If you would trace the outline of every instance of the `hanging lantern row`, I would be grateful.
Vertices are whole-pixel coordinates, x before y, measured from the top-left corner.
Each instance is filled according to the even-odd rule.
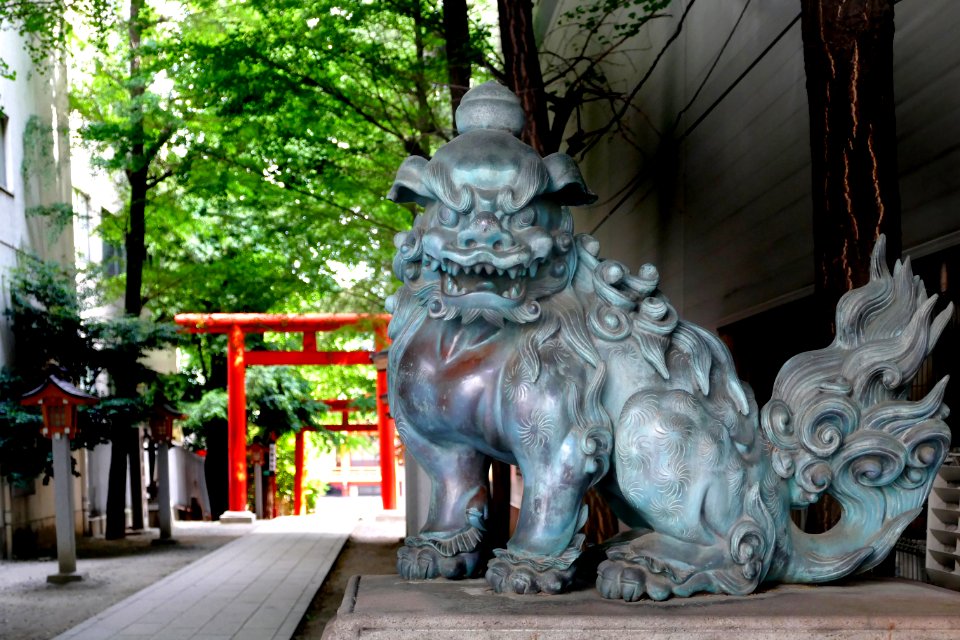
[[[95,397],[84,392],[72,384],[51,374],[40,386],[22,396],[21,405],[26,406],[41,406],[43,417],[42,435],[51,439],[59,439],[64,438],[73,439],[77,433],[77,405],[95,405],[99,400]]]

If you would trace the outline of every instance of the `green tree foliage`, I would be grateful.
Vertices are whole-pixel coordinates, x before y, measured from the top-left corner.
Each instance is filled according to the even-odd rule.
[[[124,312],[138,317],[143,306],[142,273],[146,257],[145,232],[149,193],[165,180],[183,170],[175,146],[181,142],[184,113],[177,103],[170,75],[175,67],[180,28],[175,14],[159,12],[145,0],[130,0],[128,15],[114,15],[111,22],[99,24],[104,34],[84,43],[85,54],[76,58],[81,62],[84,81],[75,86],[71,96],[73,109],[82,116],[84,123],[80,131],[81,138],[95,154],[95,164],[125,177],[127,205],[120,215],[126,258],[124,278]],[[177,4],[162,4],[168,12],[176,10]]]
[[[0,27],[14,30],[24,38],[24,46],[36,67],[45,70],[52,54],[61,53],[71,32],[70,25],[63,17],[68,13],[83,18],[88,24],[97,25],[99,31],[111,22],[113,0],[6,0],[0,4]],[[4,60],[0,60],[0,76],[13,80],[17,75]]]
[[[293,302],[325,295],[325,306],[367,311],[379,309],[392,284],[389,269],[393,235],[409,224],[409,213],[384,200],[399,162],[410,153],[426,154],[451,135],[442,48],[440,14],[428,3],[313,2],[307,5],[286,0],[268,2],[258,1],[243,3],[212,3],[191,18],[194,27],[185,39],[184,99],[211,124],[191,140],[192,168],[187,189],[198,196],[204,215],[239,218],[245,225],[255,217],[260,253],[273,247],[288,260],[270,283],[315,293],[311,296],[292,295]],[[368,276],[348,289],[335,278],[338,265],[366,265]],[[241,242],[240,252],[256,248]]]
[[[36,387],[51,373],[69,379],[90,393],[103,396],[97,405],[81,409],[78,417],[79,433],[72,443],[73,448],[91,448],[107,440],[116,425],[135,424],[147,418],[152,391],[166,382],[138,361],[146,350],[170,346],[177,338],[172,326],[131,319],[89,320],[83,318],[71,275],[57,265],[30,258],[10,276],[11,306],[8,311],[16,341],[16,356],[13,366],[0,374],[0,473],[21,485],[42,474],[52,475],[49,442],[40,436],[41,417],[37,410],[22,408],[19,403],[22,394]],[[103,373],[115,373],[119,367],[135,377],[134,394],[120,396],[104,384]],[[125,363],[131,359],[138,363],[132,371]]]

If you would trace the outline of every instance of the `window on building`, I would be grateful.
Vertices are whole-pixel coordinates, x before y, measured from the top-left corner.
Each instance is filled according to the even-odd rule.
[[[9,176],[8,147],[8,117],[0,111],[0,188],[9,192],[11,188]]]
[[[125,256],[125,252],[122,245],[116,244],[103,240],[102,254],[104,271],[107,276],[116,276],[121,274],[124,270]],[[103,216],[105,217],[112,214],[103,209]]]

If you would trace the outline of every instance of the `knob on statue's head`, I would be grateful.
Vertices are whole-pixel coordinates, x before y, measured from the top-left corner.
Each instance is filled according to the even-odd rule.
[[[468,91],[463,97],[455,115],[457,130],[462,133],[478,129],[490,129],[507,131],[519,137],[525,122],[525,115],[518,97],[509,89],[495,81],[489,81]]]

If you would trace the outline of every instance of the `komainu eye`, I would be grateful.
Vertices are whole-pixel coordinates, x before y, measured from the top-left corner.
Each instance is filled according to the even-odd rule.
[[[531,208],[527,208],[517,213],[514,217],[515,225],[518,227],[529,227],[534,222],[535,216],[535,211]]]
[[[448,227],[453,227],[457,225],[459,217],[458,213],[446,207],[441,207],[438,212],[437,217],[441,224]]]

